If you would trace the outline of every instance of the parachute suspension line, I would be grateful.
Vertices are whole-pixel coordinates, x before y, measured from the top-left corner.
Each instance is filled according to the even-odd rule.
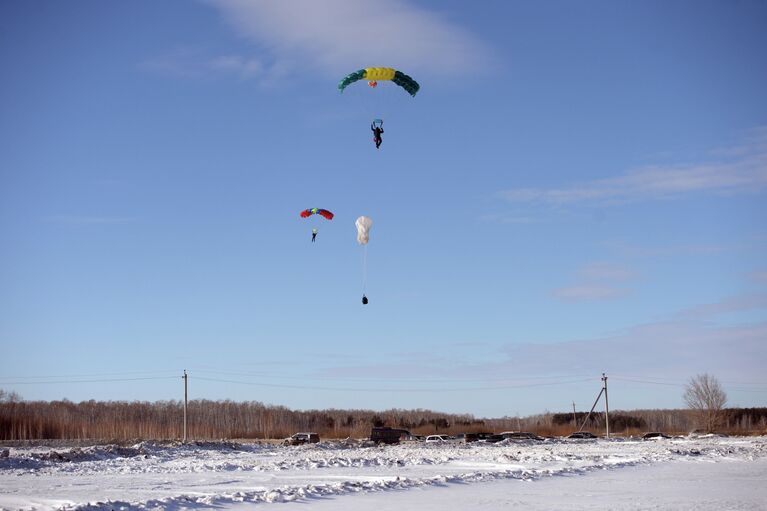
[[[363,247],[363,287],[363,295],[364,295],[366,291],[367,275],[367,245],[366,243]]]
[[[371,123],[375,124],[375,119],[383,119],[386,113],[382,111],[382,94],[385,94],[386,90],[386,86],[382,88],[373,90],[372,93],[371,104],[370,117]]]
[[[359,216],[355,222],[357,230],[357,242],[362,245],[364,245],[363,250],[363,294],[362,303],[367,305],[368,301],[365,295],[367,280],[367,246],[369,239],[369,232],[373,222],[369,217],[363,216]]]

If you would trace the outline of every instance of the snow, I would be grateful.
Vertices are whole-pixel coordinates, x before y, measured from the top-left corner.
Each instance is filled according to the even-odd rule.
[[[152,509],[173,510],[214,508],[237,509],[279,502],[283,511],[298,505],[329,509],[396,509],[387,503],[399,502],[397,509],[430,509],[451,510],[524,505],[532,509],[567,507],[601,496],[600,505],[607,508],[669,508],[696,509],[719,503],[719,508],[758,509],[767,498],[767,437],[725,438],[713,437],[652,440],[589,440],[505,441],[497,444],[415,443],[377,447],[351,442],[329,442],[293,447],[263,444],[216,442],[183,445],[145,442],[127,447],[112,445],[65,449],[46,447],[10,447],[7,457],[0,458],[0,510]]]

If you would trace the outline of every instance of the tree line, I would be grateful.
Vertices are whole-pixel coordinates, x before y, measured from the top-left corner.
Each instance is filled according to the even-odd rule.
[[[724,408],[714,424],[707,416],[702,417],[696,410],[675,409],[667,410],[639,410],[610,412],[610,432],[633,434],[639,432],[653,431],[671,433],[685,433],[694,431],[705,432],[717,432],[739,434],[746,434],[767,432],[767,408]],[[556,425],[567,425],[578,424],[579,428],[587,417],[587,413],[577,413],[575,422],[572,413],[558,413],[552,415],[552,423]],[[600,431],[605,429],[605,421],[604,414],[591,414],[584,429],[591,431]]]
[[[483,432],[522,430],[544,435],[565,435],[578,430],[586,418],[586,413],[548,413],[525,417],[507,417],[482,420],[468,414],[447,414],[424,409],[375,411],[369,410],[293,410],[252,401],[248,402],[193,400],[187,406],[187,435],[189,439],[280,439],[300,431],[314,431],[324,438],[364,438],[369,436],[371,427],[384,426],[406,429],[415,434]],[[86,401],[75,403],[67,400],[55,401],[26,401],[0,390],[0,441],[51,439],[92,439],[117,441],[136,439],[181,439],[183,434],[183,401]],[[616,434],[637,434],[649,431],[684,433],[699,429],[700,420],[693,410],[636,410],[628,412],[615,411],[610,413],[610,431]],[[732,408],[721,411],[719,431],[737,434],[767,433],[767,408]],[[592,414],[583,429],[597,433],[604,432],[604,414]]]
[[[201,400],[190,400],[187,407],[187,438],[192,439],[267,439],[284,438],[300,431],[315,431],[325,438],[361,438],[369,436],[371,427],[388,425],[418,431],[448,431],[452,428],[465,428],[483,423],[467,415],[446,414],[424,410],[395,410],[381,411],[359,410],[291,410],[282,406],[272,406],[257,402],[244,402]],[[0,441],[47,439],[180,439],[183,434],[183,401],[140,402],[112,401],[102,402],[93,400],[76,403],[67,400],[55,401],[25,401],[17,399],[0,399]]]

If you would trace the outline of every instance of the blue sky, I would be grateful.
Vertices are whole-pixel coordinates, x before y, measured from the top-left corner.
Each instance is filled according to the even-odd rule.
[[[177,399],[182,397],[180,373],[190,371],[190,397],[260,401],[297,408],[421,408],[497,416],[568,410],[572,401],[586,410],[599,391],[601,372],[609,375],[611,408],[681,407],[684,381],[704,371],[720,378],[733,406],[764,406],[767,395],[767,207],[767,5],[763,2],[440,2],[386,1],[57,2],[32,0],[0,2],[0,387],[29,399]],[[358,82],[339,95],[336,84],[348,72],[370,66],[395,66],[422,84],[416,99],[387,82],[374,90]],[[362,255],[353,222],[361,214],[373,218],[368,258],[367,306],[362,306]],[[376,152],[368,126],[374,116],[385,119],[384,145]],[[333,221],[299,218],[301,209],[323,207],[337,214]],[[318,243],[310,244],[311,227],[319,228]]]

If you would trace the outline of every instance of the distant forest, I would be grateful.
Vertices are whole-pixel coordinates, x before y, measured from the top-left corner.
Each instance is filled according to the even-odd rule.
[[[322,438],[367,438],[372,426],[388,426],[410,430],[414,434],[520,431],[529,431],[542,435],[565,435],[578,430],[587,417],[586,413],[546,413],[522,418],[512,417],[480,419],[470,415],[441,413],[423,409],[374,411],[368,410],[315,410],[301,411],[254,402],[191,400],[187,408],[187,435],[189,440],[234,439],[279,439],[301,431],[317,432]],[[138,402],[110,401],[87,401],[76,403],[68,401],[24,401],[14,394],[0,391],[0,441],[52,439],[85,439],[122,441],[140,439],[181,439],[183,434],[183,401]],[[688,410],[636,410],[610,412],[610,432],[617,435],[635,435],[650,431],[673,433],[689,433],[697,428],[695,414]],[[732,434],[767,434],[767,408],[733,408],[724,410],[719,431]],[[604,432],[604,412],[591,415],[584,429],[600,435]]]

